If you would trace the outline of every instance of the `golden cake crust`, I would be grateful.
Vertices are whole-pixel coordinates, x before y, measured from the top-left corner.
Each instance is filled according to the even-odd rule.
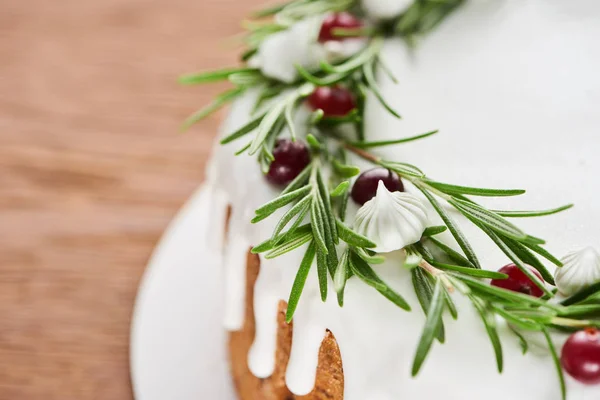
[[[255,335],[255,323],[253,301],[255,283],[260,269],[260,261],[259,256],[248,251],[247,260],[246,295],[245,321],[241,330],[231,333],[229,337],[229,349],[231,370],[237,392],[241,400],[343,400],[344,377],[340,352],[334,335],[328,330],[320,348],[316,380],[314,389],[310,394],[303,396],[296,396],[289,391],[285,383],[285,374],[290,354],[293,334],[292,325],[285,322],[286,302],[280,300],[277,316],[278,327],[277,336],[277,347],[275,355],[275,370],[271,377],[264,379],[256,378],[248,368],[247,357]]]

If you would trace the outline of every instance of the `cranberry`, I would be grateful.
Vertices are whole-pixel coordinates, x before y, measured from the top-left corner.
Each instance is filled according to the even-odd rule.
[[[585,384],[600,384],[600,331],[594,328],[590,328],[576,332],[571,335],[562,348],[561,363],[565,371],[575,379]]]
[[[544,293],[529,277],[514,264],[508,264],[500,269],[498,272],[508,275],[508,279],[494,279],[491,281],[491,285],[513,291],[537,297],[542,297]],[[543,278],[539,272],[531,267],[527,266],[531,272],[539,278],[543,283]]]
[[[382,181],[385,187],[391,192],[398,191],[404,191],[404,186],[398,175],[387,169],[383,168],[375,168],[364,172],[357,178],[352,189],[351,194],[353,200],[360,205],[362,205],[374,197],[376,194],[379,181]]]
[[[316,88],[308,98],[308,104],[314,110],[319,109],[323,110],[324,116],[327,117],[342,117],[346,115],[356,108],[354,96],[351,91],[345,88],[338,86],[328,87],[325,86]]]
[[[271,164],[268,172],[266,176],[268,181],[276,185],[286,185],[299,175],[310,162],[310,154],[306,145],[302,142],[298,141],[294,142],[288,139],[279,139],[273,151],[274,160]]]
[[[354,29],[362,27],[362,22],[350,13],[346,12],[341,12],[328,15],[323,21],[319,34],[318,40],[322,43],[327,41],[344,39],[341,37],[334,36],[334,29],[342,28],[343,29]]]

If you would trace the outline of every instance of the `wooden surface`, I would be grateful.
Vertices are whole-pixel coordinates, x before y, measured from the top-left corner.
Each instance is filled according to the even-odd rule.
[[[128,367],[129,324],[137,286],[153,247],[173,215],[203,179],[203,168],[218,121],[217,117],[181,136],[176,131],[182,119],[221,88],[181,88],[174,82],[179,73],[235,63],[235,50],[223,39],[239,31],[239,22],[257,0],[1,0],[0,7],[0,400],[80,400],[97,399],[116,400],[132,398]]]

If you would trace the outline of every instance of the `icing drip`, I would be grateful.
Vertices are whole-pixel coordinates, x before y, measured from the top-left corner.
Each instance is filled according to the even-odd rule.
[[[383,57],[401,80],[400,88],[390,85],[382,76],[382,92],[405,117],[402,123],[393,120],[373,102],[369,104],[365,120],[370,141],[397,138],[398,132],[413,133],[438,128],[447,133],[433,140],[417,142],[387,150],[392,158],[416,164],[440,180],[470,185],[510,186],[516,183],[531,190],[520,199],[485,199],[488,205],[511,209],[534,208],[547,204],[574,202],[578,205],[571,213],[522,222],[524,228],[544,233],[552,250],[561,254],[583,242],[600,243],[600,236],[589,221],[600,220],[600,209],[591,199],[597,198],[598,187],[589,183],[589,176],[600,169],[595,147],[600,105],[600,55],[594,37],[600,37],[600,27],[593,18],[570,18],[565,9],[576,8],[585,1],[564,2],[531,0],[525,8],[521,1],[510,1],[492,6],[489,2],[468,2],[466,7],[437,29],[411,54],[400,42],[387,43]],[[492,349],[481,321],[471,305],[458,294],[453,295],[459,309],[458,322],[446,318],[446,344],[435,343],[419,377],[411,378],[410,369],[424,320],[412,287],[409,272],[401,268],[402,252],[388,253],[386,263],[376,266],[376,272],[413,305],[412,313],[401,310],[355,277],[347,282],[344,308],[337,307],[331,283],[328,302],[321,303],[313,270],[295,314],[292,350],[286,378],[289,388],[298,395],[308,393],[314,384],[318,353],[326,328],[334,332],[342,358],[345,379],[344,400],[376,400],[438,398],[448,400],[479,399],[496,400],[513,399],[556,400],[560,398],[554,365],[546,352],[522,354],[517,340],[500,328],[506,366],[503,375],[496,372]],[[225,259],[242,265],[228,265],[227,319],[230,330],[238,326],[244,298],[239,291],[245,278],[245,250],[269,237],[280,213],[256,225],[248,223],[255,209],[273,198],[277,192],[266,184],[253,157],[232,155],[239,144],[216,149],[210,180],[225,196],[214,207],[226,207],[230,202],[238,225],[232,228],[230,243],[225,250]],[[256,338],[249,355],[248,365],[257,377],[271,375],[275,363],[277,302],[287,299],[303,252],[299,249],[274,260],[262,260],[254,298]],[[456,218],[488,270],[506,264],[506,258],[474,227],[457,214]],[[223,131],[230,132],[248,120],[257,93],[251,92],[235,103]],[[599,386],[584,386],[567,377],[569,400],[588,400],[600,398]],[[552,184],[558,177],[571,190],[557,191]],[[483,135],[503,138],[487,147]],[[532,152],[543,133],[543,152]],[[600,5],[587,10],[600,18]],[[498,118],[497,109],[512,118]],[[438,60],[448,54],[442,69]],[[569,80],[560,79],[569,70]],[[481,173],[472,167],[481,166]]]
[[[298,311],[294,318],[293,335],[292,346],[288,368],[286,372],[286,382],[290,391],[298,395],[305,395],[311,392],[315,383],[319,350],[326,331],[325,321],[314,317],[320,315],[319,311],[323,306],[316,286],[309,287],[310,294],[304,298],[301,298]],[[317,280],[315,268],[314,267],[309,275],[308,280]]]
[[[227,295],[225,299],[224,325],[227,330],[240,330],[244,324],[245,310],[246,282],[239,277],[246,277],[246,263],[247,253],[251,245],[244,236],[237,233],[233,223],[229,232],[223,259],[224,277],[225,288]],[[231,217],[232,220],[237,217],[234,211]]]

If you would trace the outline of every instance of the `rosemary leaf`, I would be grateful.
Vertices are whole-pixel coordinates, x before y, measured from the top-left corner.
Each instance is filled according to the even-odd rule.
[[[290,101],[285,104],[284,111],[284,117],[287,125],[290,132],[291,138],[291,140],[295,142],[297,137],[295,124],[293,118],[293,113],[296,103],[295,99],[294,101]]]
[[[333,168],[337,175],[338,175],[343,178],[350,178],[355,176],[359,174],[360,173],[360,169],[358,167],[354,166],[346,165],[341,163],[335,159],[334,160],[333,158],[332,163]]]
[[[575,204],[567,204],[569,205],[562,206],[557,208],[545,210],[521,211],[511,211],[494,210],[492,211],[503,217],[514,218],[519,218],[536,217],[552,215],[572,208]]]
[[[322,148],[322,146],[318,139],[312,134],[310,133],[306,135],[306,140],[310,147],[315,150],[321,150]]]
[[[509,323],[516,326],[521,329],[532,331],[539,331],[541,328],[540,324],[534,321],[525,318],[519,317],[507,311],[502,307],[495,304],[491,304],[491,308],[499,315],[505,319]]]
[[[422,237],[429,237],[437,235],[446,231],[447,229],[448,228],[444,225],[440,225],[442,226],[435,226],[427,227],[424,232],[423,231]]]
[[[480,299],[470,296],[471,299],[475,307],[479,313],[483,322],[493,347],[496,359],[498,372],[502,374],[503,368],[503,356],[502,347],[499,336],[497,330],[496,324],[496,320],[494,315],[486,306]]]
[[[555,365],[559,380],[561,395],[563,400],[566,400],[566,385],[563,371],[559,357],[556,349],[549,333],[547,329],[543,328],[543,333],[547,342],[549,350],[551,354],[553,361]]]
[[[317,272],[321,299],[324,303],[327,298],[328,287],[327,274],[328,269],[327,262],[327,254],[317,249],[316,255],[317,263]]]
[[[252,221],[253,223],[258,222],[254,220],[262,216],[259,220],[261,220],[269,216],[273,213],[278,209],[290,203],[299,198],[307,195],[312,188],[308,185],[288,193],[285,193],[265,204],[259,208],[255,211],[256,217]]]
[[[375,78],[374,69],[374,61],[370,61],[363,65],[363,72],[367,85],[369,89],[375,96],[381,105],[389,112],[398,119],[402,118],[400,114],[390,106],[388,102],[384,98],[379,87],[378,86]]]
[[[545,249],[536,244],[526,243],[523,244],[531,250],[543,257],[557,266],[560,267],[563,265],[561,261],[550,253]]]
[[[321,109],[316,109],[311,113],[310,120],[310,124],[312,125],[316,125],[321,121],[323,120],[324,116],[324,111]]]
[[[297,203],[284,214],[276,226],[272,235],[272,240],[274,240],[290,221],[296,216],[303,213],[310,208],[311,196],[306,196]]]
[[[472,265],[476,268],[481,269],[478,258],[464,235],[458,226],[443,207],[439,203],[430,192],[420,186],[417,186],[427,198],[444,222]]]
[[[309,179],[313,166],[313,164],[309,164],[293,181],[289,183],[287,187],[282,191],[281,195],[284,195],[294,191],[302,187],[306,184]]]
[[[295,67],[300,75],[307,81],[317,86],[329,86],[339,82],[347,78],[349,74],[348,73],[344,73],[330,74],[322,78],[317,77],[312,74],[307,70],[299,64],[295,64]]]
[[[441,270],[453,271],[470,276],[477,278],[490,279],[504,279],[508,278],[508,275],[494,271],[490,271],[486,270],[460,266],[442,263],[434,260],[427,260],[431,265]]]
[[[185,120],[181,128],[181,131],[185,131],[195,124],[227,104],[239,96],[244,92],[245,88],[235,88],[225,92],[220,95],[212,102],[208,105],[194,113]]]
[[[369,251],[366,249],[358,247],[354,247],[352,248],[354,253],[361,258],[366,262],[370,264],[381,264],[385,261],[385,257]]]
[[[332,210],[331,201],[329,190],[323,178],[321,171],[317,171],[316,176],[317,183],[320,201],[323,207],[324,214],[328,222],[329,228],[334,245],[339,243],[338,234],[336,224],[336,220],[334,214]],[[337,265],[337,259],[336,262]]]
[[[350,255],[350,267],[353,273],[366,283],[376,289],[385,297],[401,308],[407,311],[410,311],[410,307],[403,297],[392,289],[380,279],[367,262],[366,262],[360,257],[353,253]]]
[[[334,219],[333,214],[328,214],[326,209],[322,198],[318,196],[317,200],[318,204],[321,214],[325,217],[323,221],[324,234],[324,238],[327,249],[326,264],[332,278],[338,263],[337,253],[336,246],[336,241],[340,242],[337,236],[337,228],[334,233],[331,224],[330,217]],[[335,219],[333,223],[335,224]]]
[[[405,143],[413,141],[431,136],[439,132],[437,130],[433,131],[411,137],[393,140],[380,141],[368,142],[352,142],[351,145],[355,147],[365,149],[370,148],[381,147],[385,146]]]
[[[392,71],[391,69],[383,59],[382,57],[378,56],[377,55],[376,61],[381,67],[382,70],[394,84],[398,84],[400,82],[399,81]]]
[[[510,325],[508,326],[512,333],[516,336],[518,340],[522,350],[522,354],[524,355],[528,352],[529,346],[529,345],[527,341],[524,336],[511,326]]]
[[[560,304],[566,306],[577,304],[600,292],[600,282],[598,282],[586,288],[563,300]]]
[[[446,304],[450,313],[451,317],[455,320],[457,320],[458,316],[458,312],[455,304],[451,297],[451,296],[448,290],[444,291],[445,295]]]
[[[191,85],[208,83],[220,81],[229,79],[231,75],[239,73],[256,73],[260,74],[260,70],[253,68],[248,68],[244,67],[240,68],[234,68],[224,68],[219,70],[202,72],[189,74],[184,75],[179,78],[179,83],[185,85]]]
[[[237,72],[230,74],[228,78],[230,82],[237,86],[249,87],[257,85],[265,82],[265,78],[259,70],[252,71],[245,71]]]
[[[462,275],[458,275],[450,271],[450,274],[457,278],[471,288],[483,293],[497,297],[504,300],[518,304],[529,304],[543,307],[554,310],[560,310],[561,306],[556,305],[541,299],[535,298],[535,297],[495,287],[488,284],[489,283],[482,282],[477,279]]]
[[[440,325],[443,323],[442,319],[442,315],[444,308],[444,302],[443,285],[440,279],[437,279],[429,305],[425,323],[416,352],[413,362],[412,369],[412,377],[416,376],[419,372],[431,348],[434,339],[438,334]]]
[[[292,240],[278,244],[269,252],[265,256],[266,259],[273,259],[298,248],[299,247],[309,242],[312,238],[312,233],[304,233],[297,236]]]
[[[600,304],[583,304],[581,305],[574,305],[567,307],[562,311],[558,315],[562,317],[573,318],[580,317],[578,318],[585,317],[597,317],[600,313]]]
[[[355,123],[360,121],[361,119],[358,109],[354,109],[343,116],[327,116],[322,119],[322,123],[328,125],[336,125],[346,123]]]
[[[467,202],[459,199],[452,198],[448,201],[452,205],[459,211],[468,218],[489,228],[493,231],[507,237],[520,241],[526,240],[528,236],[523,231],[496,214],[474,203]]]
[[[367,238],[363,236],[349,228],[342,222],[340,220],[336,220],[339,236],[342,240],[352,246],[363,248],[373,248],[377,245],[371,241]]]
[[[264,113],[256,117],[240,128],[232,133],[226,136],[225,138],[221,139],[220,144],[226,144],[231,142],[237,139],[242,137],[251,132],[259,126],[261,122],[265,115]]]
[[[418,300],[425,315],[427,315],[429,311],[433,295],[433,288],[431,284],[430,279],[423,269],[419,268],[411,270],[412,283]],[[444,343],[445,339],[445,331],[443,322],[441,322],[436,333],[436,337],[440,343]]]
[[[258,126],[257,132],[252,142],[252,144],[249,150],[249,155],[253,155],[260,149],[270,132],[272,132],[274,126],[281,117],[287,104],[287,101],[283,101],[275,104],[273,106],[266,114]]]
[[[379,52],[383,44],[383,38],[379,37],[374,37],[367,47],[363,50],[343,63],[335,66],[333,66],[325,62],[321,63],[322,70],[332,73],[348,73],[360,68],[372,60]]]
[[[253,247],[251,251],[252,253],[257,254],[265,252],[273,249],[276,245],[292,241],[305,234],[312,232],[310,224],[306,224],[281,234],[273,239],[269,239]]]
[[[248,153],[251,155],[255,154],[273,130],[273,126],[282,118],[282,114],[285,114],[286,107],[291,107],[300,99],[309,95],[314,90],[314,85],[308,83],[304,83],[292,92],[286,95],[286,97],[280,101],[274,103],[263,119],[258,127],[258,129]]]
[[[336,269],[334,274],[333,281],[335,291],[338,293],[338,302],[340,306],[343,306],[343,294],[348,277],[349,265],[348,267],[349,259],[349,251],[347,248],[342,254],[340,258]]]
[[[350,195],[350,191],[345,191],[347,192],[343,193],[338,207],[338,214],[340,217],[340,221],[344,222],[345,221],[347,206],[349,201]]]
[[[407,176],[412,177],[421,178],[425,177],[425,173],[418,168],[410,164],[405,163],[385,161],[383,160],[378,162],[379,165],[383,167],[391,170],[397,173],[402,176]]]
[[[330,196],[333,197],[338,197],[343,195],[348,191],[349,187],[349,181],[342,181],[332,192],[331,190]]]
[[[472,268],[476,268],[466,257],[461,254],[434,237],[429,237],[428,240],[430,241],[441,250],[453,261],[457,263],[461,266]]]
[[[325,236],[323,216],[320,209],[316,198],[317,194],[313,194],[311,204],[311,225],[316,244],[318,248],[322,251],[326,253],[328,252],[327,246],[325,240]]]
[[[286,322],[290,323],[292,320],[305,284],[309,272],[315,256],[315,246],[314,242],[311,242],[306,251],[300,265],[295,279],[293,284],[288,302],[288,305],[286,313]]]
[[[496,197],[517,196],[525,193],[525,190],[517,189],[502,189],[480,188],[454,185],[430,180],[424,180],[427,184],[447,194],[453,195],[457,194],[490,197]]]

